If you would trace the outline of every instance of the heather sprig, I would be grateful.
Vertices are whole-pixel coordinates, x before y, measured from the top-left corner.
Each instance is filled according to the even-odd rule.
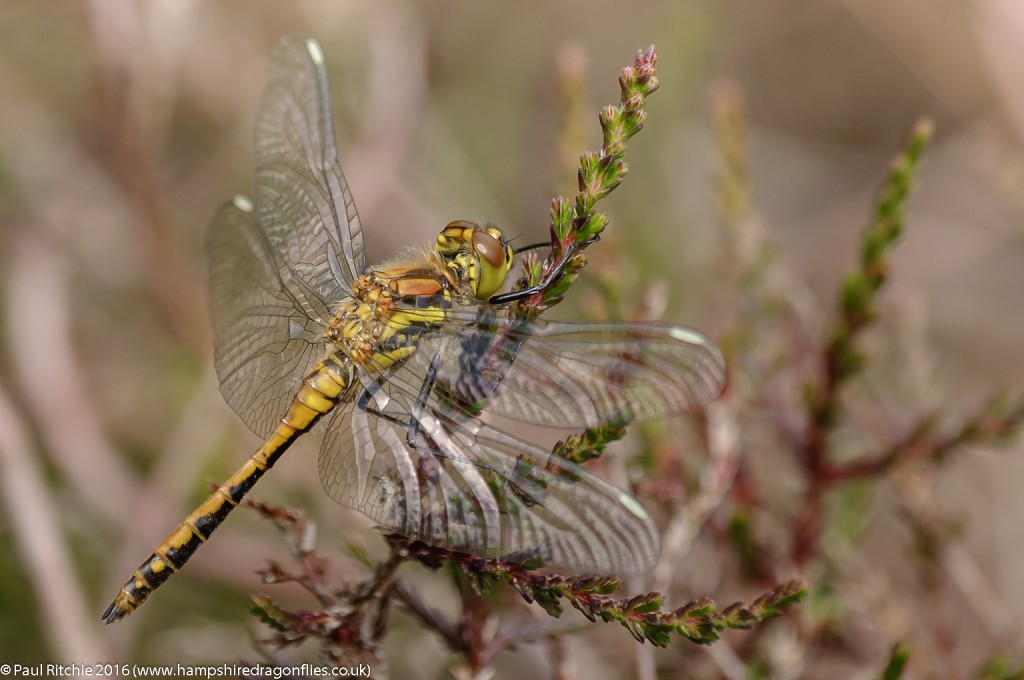
[[[583,431],[558,442],[553,448],[552,453],[557,458],[580,464],[600,456],[604,451],[607,445],[622,438],[625,434],[627,425],[633,420],[629,413],[611,417],[600,425]]]
[[[874,205],[871,219],[862,239],[860,260],[855,268],[842,280],[839,297],[839,315],[822,356],[820,377],[805,387],[806,428],[798,455],[810,479],[794,528],[792,556],[797,564],[804,564],[815,550],[821,519],[823,495],[831,472],[829,456],[829,438],[840,414],[840,390],[847,381],[863,368],[864,358],[854,343],[861,332],[878,318],[877,294],[889,277],[891,252],[903,232],[906,208],[923,152],[933,133],[933,123],[924,119],[915,125],[903,150],[894,159]]]
[[[349,663],[356,654],[363,661],[372,662],[376,660],[376,649],[387,628],[388,605],[395,570],[404,562],[401,556],[393,555],[390,559],[375,565],[364,581],[335,587],[328,578],[329,559],[315,550],[316,528],[301,512],[291,511],[267,503],[245,500],[243,506],[254,510],[277,526],[285,537],[296,566],[289,568],[272,561],[257,571],[266,585],[296,583],[318,600],[319,610],[287,610],[267,595],[259,594],[251,596],[250,613],[269,628],[271,636],[262,640],[264,644],[276,648],[294,646],[309,640],[316,640],[320,643],[322,656],[337,664]]]
[[[903,150],[892,162],[889,172],[876,201],[871,220],[862,238],[859,264],[843,279],[839,296],[840,315],[833,329],[825,355],[824,376],[818,384],[808,389],[807,399],[812,423],[812,433],[824,433],[834,425],[837,414],[838,391],[841,385],[862,368],[865,359],[854,344],[858,334],[877,319],[876,294],[888,279],[891,252],[903,232],[906,204],[911,192],[923,152],[933,135],[933,124],[926,118],[915,125]],[[820,449],[820,442],[811,440],[810,447]]]
[[[619,106],[605,106],[599,116],[603,141],[600,151],[587,151],[581,156],[578,174],[578,192],[572,199],[559,196],[552,200],[550,229],[551,241],[550,252],[542,264],[531,258],[526,262],[524,278],[520,286],[541,288],[536,294],[518,301],[516,310],[521,318],[530,318],[560,301],[587,262],[581,250],[597,240],[608,223],[607,215],[595,210],[596,203],[617,187],[629,169],[624,159],[627,141],[643,127],[646,114],[644,107],[647,97],[657,89],[659,84],[655,74],[656,53],[653,45],[646,50],[637,51],[634,66],[622,69],[619,79],[621,94]]]
[[[410,557],[431,568],[436,568],[445,563],[452,563],[476,582],[481,590],[489,589],[496,580],[508,583],[529,603],[538,605],[554,618],[562,615],[565,601],[579,611],[590,621],[618,622],[639,642],[647,641],[658,647],[667,647],[675,634],[697,644],[710,644],[717,640],[721,631],[727,629],[748,629],[754,624],[779,615],[785,609],[806,597],[809,588],[803,580],[793,580],[782,584],[748,604],[738,602],[723,608],[709,598],[697,600],[671,611],[664,609],[664,597],[661,593],[651,592],[628,598],[618,599],[610,596],[622,587],[622,580],[615,577],[587,575],[570,577],[538,573],[526,567],[500,560],[459,553],[394,536],[391,541]]]

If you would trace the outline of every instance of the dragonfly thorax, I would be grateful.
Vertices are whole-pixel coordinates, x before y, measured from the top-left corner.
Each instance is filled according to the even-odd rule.
[[[351,295],[341,300],[326,328],[326,334],[342,353],[372,370],[381,370],[409,356],[414,350],[416,338],[425,331],[446,322],[454,302],[466,303],[490,298],[502,286],[511,267],[513,250],[496,227],[482,228],[468,221],[454,221],[447,225],[438,236],[434,251],[408,259],[390,262],[371,268],[353,282]]]
[[[445,322],[452,305],[452,283],[447,271],[432,256],[419,262],[373,268],[354,282],[352,295],[342,299],[325,329],[328,338],[340,352],[373,371],[384,369],[413,353],[417,336],[429,328]]]
[[[493,226],[483,228],[469,221],[457,220],[448,224],[438,236],[435,249],[444,261],[446,266],[460,285],[467,287],[476,299],[485,300],[493,295],[501,288],[512,265],[513,251],[510,244],[504,240],[500,230]]]

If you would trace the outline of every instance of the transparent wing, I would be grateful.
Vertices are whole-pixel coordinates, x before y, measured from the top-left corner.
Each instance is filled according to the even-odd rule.
[[[366,269],[360,220],[339,163],[333,129],[332,114],[322,49],[314,39],[290,35],[280,41],[269,58],[266,88],[257,119],[255,136],[256,180],[255,202],[258,219],[265,229],[269,245],[284,267],[283,275],[298,277],[313,296],[333,302],[351,290],[351,283]]]
[[[326,314],[323,303],[303,288],[296,289],[296,280],[282,280],[281,271],[264,231],[255,220],[251,202],[243,197],[237,197],[216,214],[207,232],[205,248],[209,275],[211,317],[215,339],[215,366],[224,398],[250,429],[260,436],[267,436],[286,409],[301,379],[323,355],[324,327],[316,320]]]
[[[439,329],[426,330],[416,345],[420,348],[389,377],[387,389],[417,395],[432,361],[439,355],[434,392],[427,401],[430,407],[441,412],[462,410],[474,415],[483,410],[511,419],[547,426],[572,428],[595,427],[612,418],[628,415],[632,420],[645,421],[678,414],[714,400],[723,390],[726,380],[725,363],[717,347],[700,333],[678,326],[648,323],[575,324],[539,320],[506,328],[502,319],[480,317],[479,312],[465,309],[452,311],[452,322]]]
[[[401,534],[454,550],[515,561],[539,560],[550,566],[575,573],[592,572],[625,576],[644,572],[655,564],[659,551],[659,538],[652,520],[636,500],[589,473],[527,442],[473,420],[451,420],[425,409],[401,393],[389,397],[370,375],[362,373],[363,397],[335,415],[327,426],[319,461],[321,480],[327,493],[339,503],[359,510],[383,526]]]
[[[210,275],[211,311],[215,336],[215,362],[224,398],[248,426],[261,437],[267,435],[286,408],[300,380],[323,355],[323,326],[330,313],[330,304],[347,293],[353,280],[364,270],[363,243],[359,219],[337,158],[322,50],[314,40],[290,35],[278,44],[268,61],[268,81],[257,121],[255,137],[256,173],[255,201],[239,198],[217,213],[207,233],[207,256]]]

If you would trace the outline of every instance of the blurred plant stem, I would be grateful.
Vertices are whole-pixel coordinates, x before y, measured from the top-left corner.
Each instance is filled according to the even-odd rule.
[[[552,201],[550,234],[551,249],[543,264],[531,257],[526,261],[524,279],[517,288],[537,289],[535,294],[516,303],[518,317],[530,319],[560,301],[579,275],[586,263],[582,250],[597,241],[608,222],[607,216],[595,209],[596,203],[614,190],[627,174],[628,167],[624,160],[627,141],[642,129],[647,114],[644,108],[647,98],[660,87],[655,74],[656,54],[653,44],[645,51],[638,51],[633,67],[623,68],[619,78],[621,100],[619,106],[607,106],[602,109],[599,119],[602,130],[603,143],[599,151],[587,151],[581,156],[578,174],[578,192],[572,200],[559,196]],[[567,122],[565,129],[572,129]]]
[[[828,438],[838,418],[841,387],[862,369],[865,359],[855,346],[856,337],[878,318],[877,294],[888,278],[890,267],[890,253],[904,230],[905,210],[923,151],[933,134],[933,124],[926,119],[916,124],[903,151],[894,159],[875,204],[871,221],[863,236],[859,265],[844,278],[839,299],[840,315],[831,332],[831,337],[822,359],[821,376],[805,388],[808,424],[799,456],[809,476],[808,485],[796,522],[791,556],[798,567],[803,565],[816,553],[822,510],[822,497],[832,473],[828,452]]]
[[[842,634],[845,622],[829,602],[843,569],[843,549],[830,543],[840,523],[842,500],[827,505],[826,494],[873,487],[896,471],[927,462],[937,467],[972,445],[1000,445],[1018,432],[1024,419],[1024,399],[997,395],[966,416],[955,417],[938,408],[914,419],[895,434],[867,432],[857,414],[873,390],[856,389],[870,366],[884,358],[861,350],[862,338],[885,313],[879,294],[891,275],[891,254],[905,227],[907,203],[934,127],[926,119],[914,125],[902,151],[894,158],[872,208],[870,221],[861,238],[859,261],[839,285],[837,316],[820,341],[806,291],[787,269],[766,234],[753,206],[743,99],[734,88],[723,87],[717,100],[716,127],[722,170],[717,186],[724,244],[723,286],[733,285],[738,308],[722,342],[733,370],[729,393],[741,418],[740,447],[754,457],[770,456],[774,449],[790,452],[797,468],[798,490],[793,500],[780,498],[772,480],[752,476],[750,460],[745,455],[731,493],[735,507],[728,527],[744,577],[756,580],[772,579],[780,570],[795,567],[798,573],[817,574],[811,615],[800,628],[797,656],[810,655],[821,649],[822,636]],[[974,613],[984,621],[1000,617],[989,584],[961,576],[965,573],[981,576],[961,552],[951,552],[948,545],[959,536],[958,523],[944,518],[934,506],[913,507],[907,498],[903,502],[917,552],[923,583],[935,583],[938,570],[974,604]],[[908,660],[906,645],[896,645],[892,654],[880,678],[901,678]],[[864,616],[880,630],[885,628],[885,607],[876,612],[861,602]],[[891,609],[901,605],[894,592],[885,603]],[[769,513],[774,531],[766,536],[764,516]],[[898,384],[899,372],[876,378]],[[914,489],[930,483],[921,475],[916,475]],[[906,419],[898,414],[886,414],[887,423]],[[931,487],[916,496],[934,497]],[[907,485],[896,478],[897,490]]]

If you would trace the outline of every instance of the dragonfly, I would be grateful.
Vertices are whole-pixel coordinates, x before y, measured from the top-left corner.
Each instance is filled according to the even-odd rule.
[[[516,317],[513,303],[537,292],[537,286],[504,292],[517,253],[499,228],[457,219],[441,229],[434,246],[367,269],[361,223],[338,159],[323,49],[311,38],[289,35],[273,49],[255,131],[255,189],[252,197],[237,196],[217,212],[205,235],[216,370],[223,397],[246,425],[264,440],[254,454],[175,529],[130,576],[102,616],[109,625],[129,615],[186,563],[298,437],[314,429],[320,433],[319,472],[324,491],[335,501],[362,512],[384,530],[451,550],[577,573],[634,575],[652,568],[661,549],[655,522],[638,500],[584,468],[511,431],[511,421],[555,428],[594,428],[617,418],[640,421],[672,416],[715,399],[725,384],[725,362],[715,345],[697,331],[675,325],[651,323],[569,323]]]

